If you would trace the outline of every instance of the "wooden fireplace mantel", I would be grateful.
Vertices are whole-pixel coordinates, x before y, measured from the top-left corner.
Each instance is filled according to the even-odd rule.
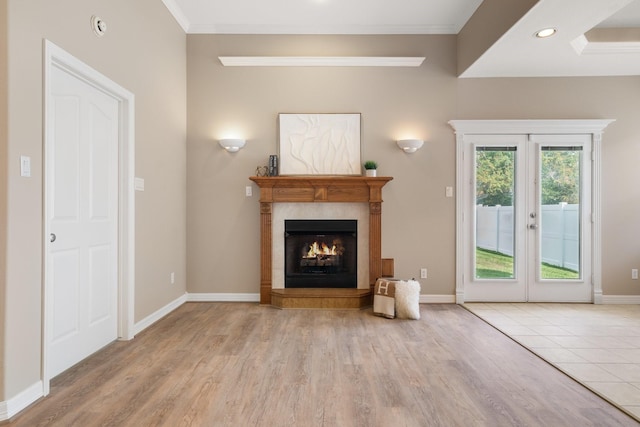
[[[257,177],[250,177],[260,188],[260,203],[288,202],[382,202],[382,187],[393,178],[387,177],[341,176],[295,176]]]
[[[369,203],[370,220],[369,225],[369,284],[371,289],[375,283],[375,280],[382,275],[381,238],[381,217],[382,187],[392,180],[392,177],[340,176],[289,176],[261,177],[253,176],[249,178],[260,187],[261,242],[261,269],[260,304],[271,304],[272,280],[272,203]]]

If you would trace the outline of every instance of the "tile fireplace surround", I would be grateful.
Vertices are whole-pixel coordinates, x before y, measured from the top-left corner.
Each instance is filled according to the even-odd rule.
[[[390,177],[338,176],[295,176],[253,177],[248,178],[260,186],[260,248],[261,254],[260,303],[268,305],[272,303],[272,290],[283,285],[274,282],[273,251],[274,220],[274,203],[287,204],[289,212],[291,204],[301,203],[306,204],[313,203],[320,204],[343,203],[348,211],[355,213],[359,210],[352,205],[368,203],[368,276],[364,286],[368,283],[370,293],[377,278],[382,275],[381,240],[381,219],[382,187],[394,178]],[[319,212],[331,212],[333,209],[320,209]],[[362,281],[358,279],[358,289]]]

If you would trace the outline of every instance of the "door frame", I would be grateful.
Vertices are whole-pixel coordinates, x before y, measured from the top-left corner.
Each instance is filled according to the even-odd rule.
[[[49,40],[44,40],[43,77],[43,115],[44,119],[43,132],[43,220],[42,313],[42,351],[41,355],[43,390],[43,395],[49,395],[51,377],[48,364],[49,352],[49,342],[52,335],[51,325],[49,319],[52,300],[50,285],[47,281],[48,274],[49,254],[48,248],[50,231],[48,221],[49,192],[48,171],[48,156],[53,140],[50,117],[49,104],[52,97],[52,88],[50,77],[54,66],[63,71],[116,99],[119,104],[118,191],[118,243],[118,305],[117,309],[118,329],[118,340],[131,340],[134,336],[135,249],[135,202],[134,185],[135,163],[135,98],[133,94],[110,79],[73,56]]]
[[[528,136],[542,134],[566,135],[575,134],[590,135],[592,139],[592,164],[591,189],[592,193],[591,208],[591,223],[592,239],[591,243],[592,261],[591,277],[592,289],[592,301],[596,304],[602,304],[601,261],[601,154],[602,133],[607,126],[616,120],[609,119],[597,120],[452,120],[448,122],[454,130],[456,137],[456,288],[456,304],[464,304],[465,284],[471,280],[465,277],[465,272],[471,260],[466,256],[467,250],[465,243],[466,222],[473,219],[465,217],[464,198],[470,184],[464,180],[466,168],[470,167],[472,159],[465,159],[465,135],[524,135]]]

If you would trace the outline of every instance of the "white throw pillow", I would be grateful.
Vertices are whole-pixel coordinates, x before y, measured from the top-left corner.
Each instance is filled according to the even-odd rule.
[[[395,285],[395,308],[397,318],[414,319],[420,319],[420,309],[419,305],[420,289],[420,283],[414,280],[410,280],[408,281],[398,281]]]

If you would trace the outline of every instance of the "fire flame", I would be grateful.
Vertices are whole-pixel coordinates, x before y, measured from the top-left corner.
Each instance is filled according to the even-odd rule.
[[[322,242],[322,243],[314,242],[309,248],[306,258],[313,258],[319,255],[338,255],[337,248],[335,244],[330,248],[326,243]]]

